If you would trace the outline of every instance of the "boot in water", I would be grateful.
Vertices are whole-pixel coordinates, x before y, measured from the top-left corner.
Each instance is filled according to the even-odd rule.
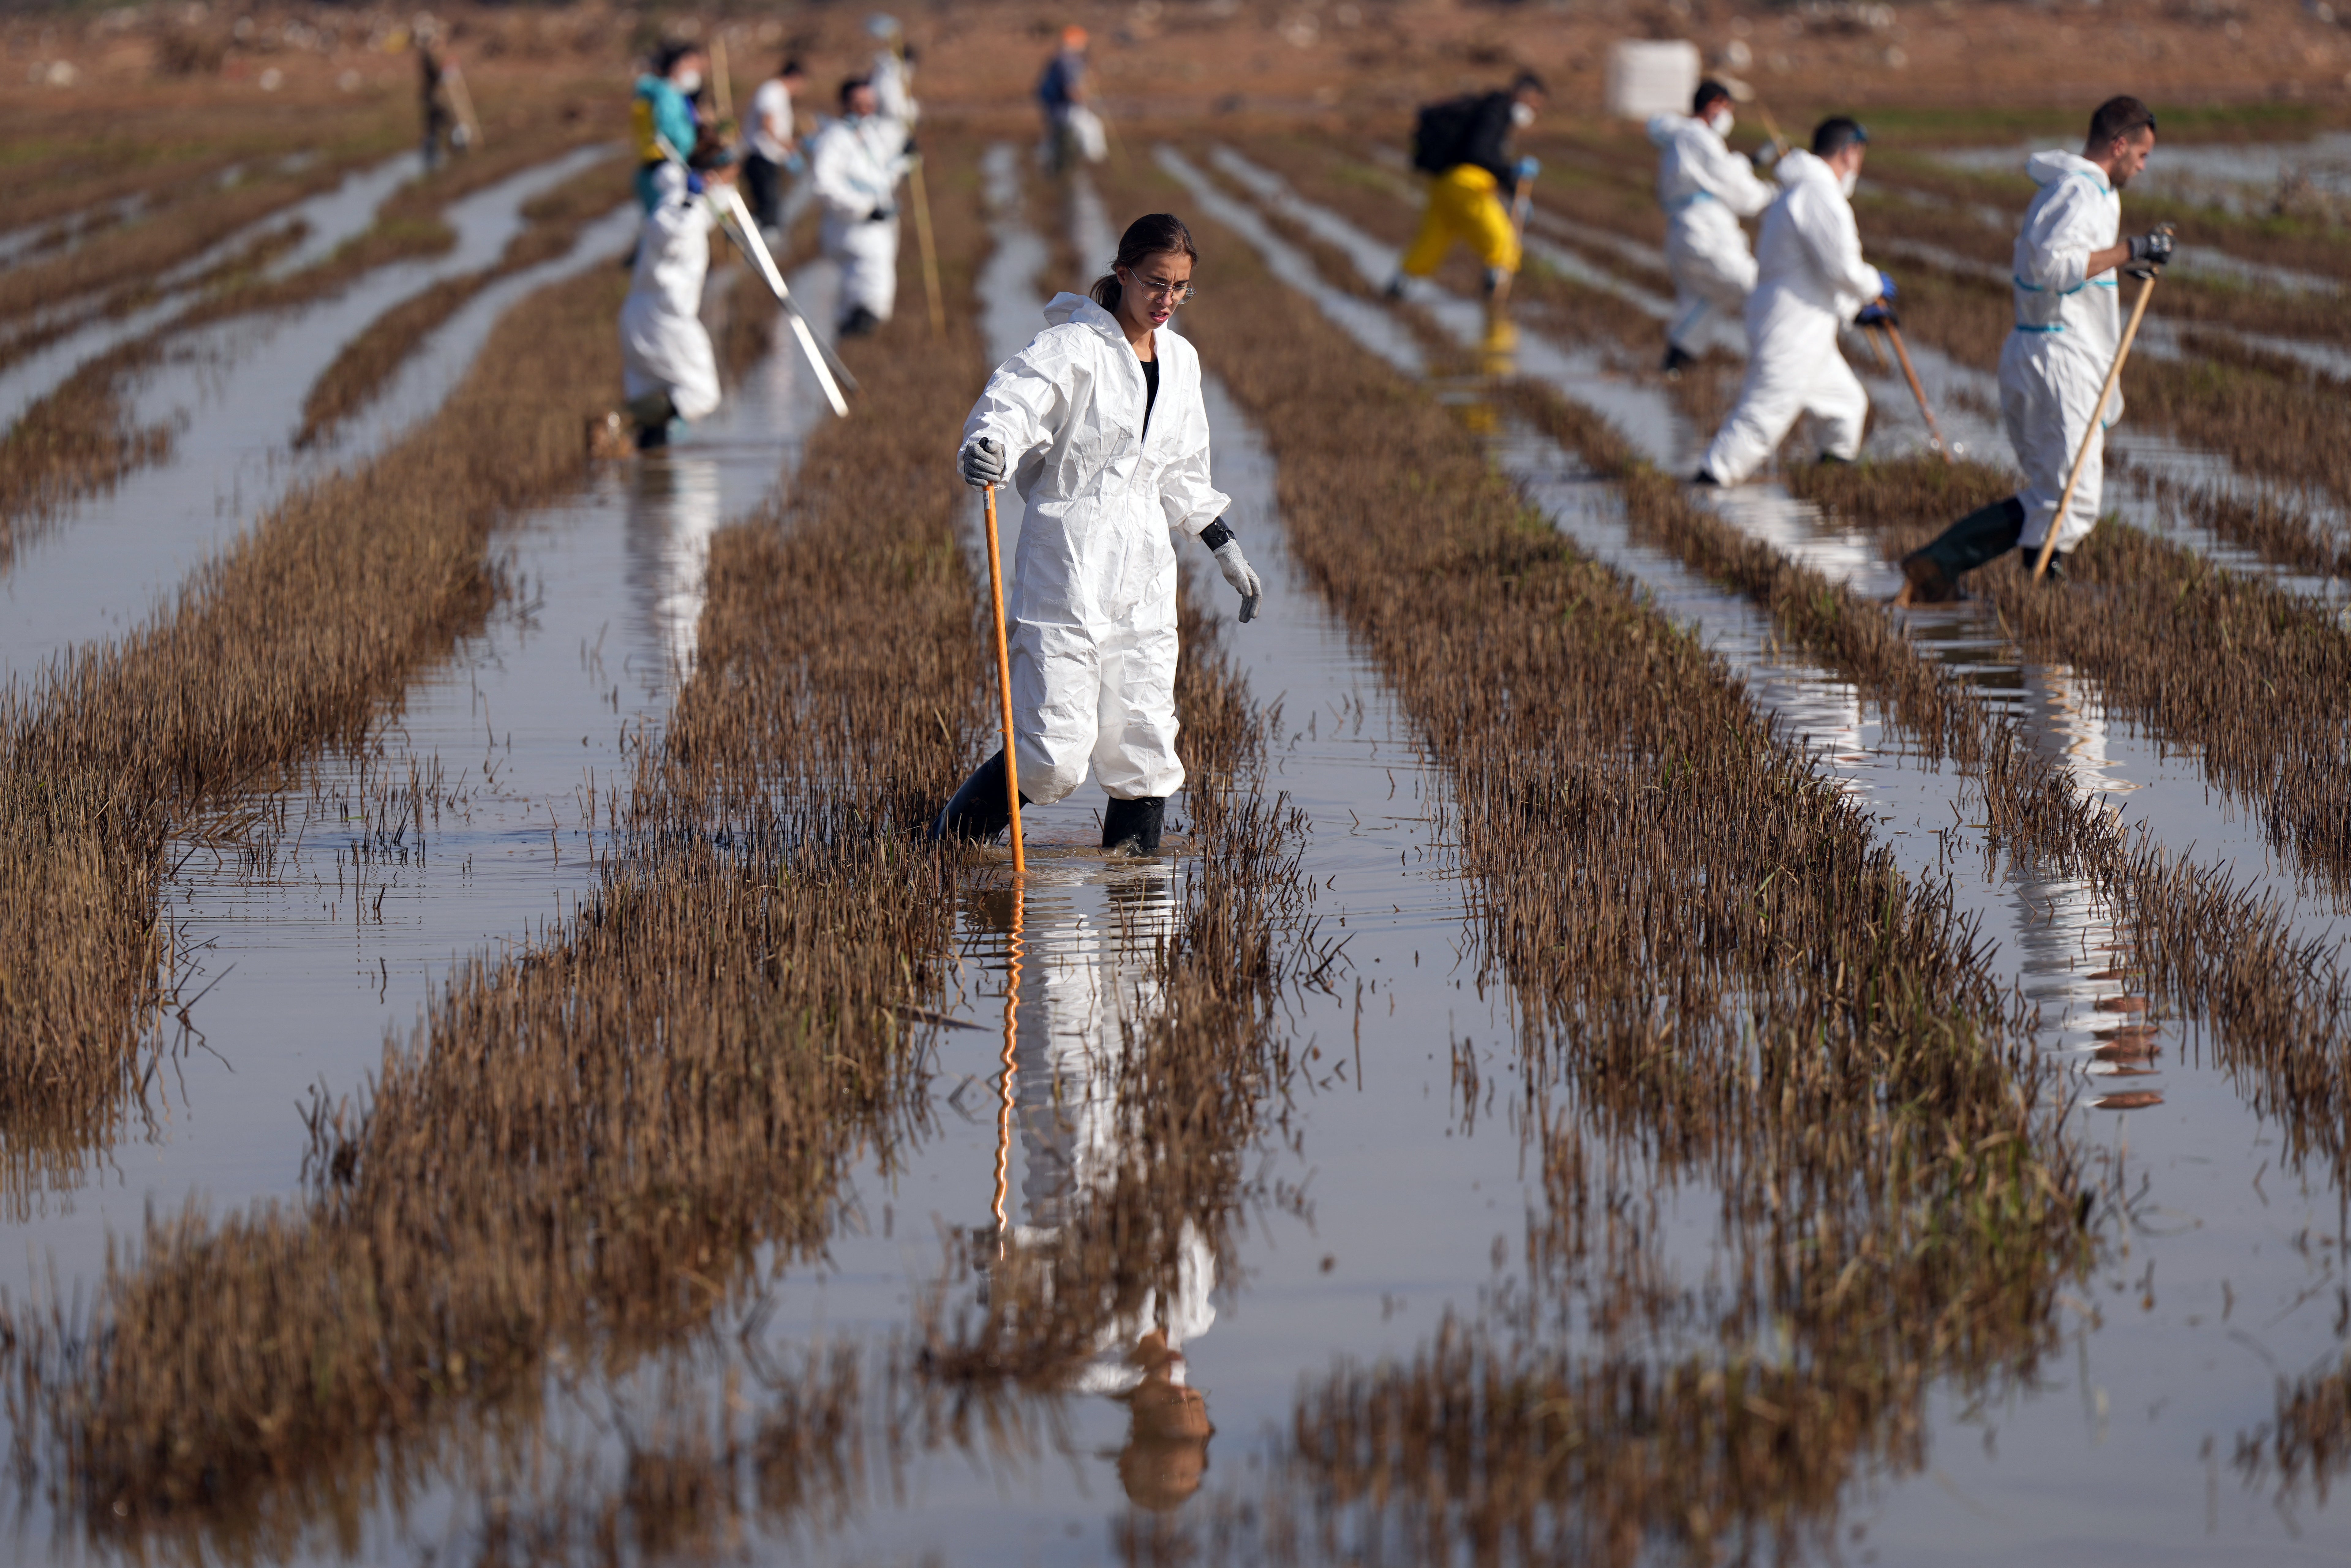
[[[1929,544],[1902,559],[1905,584],[1894,601],[1898,606],[1948,601],[1960,596],[1959,578],[2018,547],[2025,519],[2025,509],[2020,499],[2012,496],[1978,509],[1957,522]]]
[[[999,749],[968,777],[933,823],[929,836],[932,841],[951,838],[976,843],[991,843],[1011,825],[1003,752]],[[1022,805],[1030,803],[1023,794]]]
[[[1144,797],[1130,800],[1111,799],[1105,807],[1102,847],[1107,852],[1148,857],[1159,853],[1164,824],[1165,797]]]

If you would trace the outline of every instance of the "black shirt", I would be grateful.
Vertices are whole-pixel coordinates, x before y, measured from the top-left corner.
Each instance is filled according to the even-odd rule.
[[[1141,362],[1146,384],[1146,411],[1143,432],[1146,439],[1151,414],[1155,402],[1160,382],[1160,366],[1155,359]]]
[[[1516,99],[1510,92],[1498,91],[1484,95],[1477,104],[1475,115],[1457,157],[1457,165],[1467,164],[1488,170],[1506,193],[1514,185],[1515,171],[1506,146],[1515,128],[1512,111]]]

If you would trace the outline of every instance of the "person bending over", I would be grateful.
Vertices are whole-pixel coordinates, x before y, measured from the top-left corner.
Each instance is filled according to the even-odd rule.
[[[1531,125],[1546,96],[1543,81],[1531,73],[1521,73],[1508,90],[1447,100],[1423,108],[1415,132],[1415,166],[1433,177],[1419,229],[1386,290],[1391,298],[1402,298],[1409,280],[1432,277],[1458,242],[1468,246],[1483,263],[1485,294],[1492,298],[1520,266],[1521,244],[1508,206],[1512,192],[1536,172],[1531,160],[1511,160],[1507,145],[1514,131]]]
[[[1672,377],[1703,352],[1705,327],[1710,317],[1740,319],[1758,278],[1757,265],[1740,221],[1763,212],[1776,194],[1773,186],[1758,177],[1750,160],[1731,152],[1725,141],[1734,124],[1730,92],[1721,83],[1708,79],[1698,84],[1690,114],[1661,113],[1647,121],[1647,136],[1660,150],[1656,193],[1668,218],[1666,257],[1677,291],[1663,368]]]

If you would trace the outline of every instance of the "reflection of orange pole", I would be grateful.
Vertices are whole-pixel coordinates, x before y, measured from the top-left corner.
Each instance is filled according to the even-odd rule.
[[[1025,874],[1025,857],[1014,737],[1014,718],[1009,680],[1008,652],[994,485],[985,487],[986,530],[994,622],[995,647],[998,668],[1003,737],[1014,870],[1017,876]]]
[[[1025,892],[1017,884],[1014,890],[1014,911],[1008,951],[1008,967],[1005,1011],[998,1143],[994,1174],[993,1215],[995,1219],[999,1257],[1003,1257],[1006,1247],[1009,1160],[1015,1104],[1017,1018],[1023,940]]]

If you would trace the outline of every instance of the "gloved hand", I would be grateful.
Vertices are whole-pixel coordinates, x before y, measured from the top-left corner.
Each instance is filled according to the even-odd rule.
[[[705,193],[705,183],[700,172],[688,170],[685,175],[685,189],[688,194],[698,196]]]
[[[1897,291],[1896,285],[1888,274],[1880,269],[1878,275],[1880,285],[1880,298],[1884,301],[1891,301],[1896,297]]]
[[[894,207],[885,204],[876,205],[868,215],[866,221],[872,222],[883,222],[894,216]]]
[[[2128,239],[2128,259],[2125,269],[2133,276],[2143,279],[2150,277],[2156,269],[2172,261],[2176,247],[2175,231],[2170,224],[2164,224],[2145,235]]]
[[[1002,483],[1007,471],[1006,454],[1003,444],[998,438],[984,435],[975,438],[962,448],[958,455],[958,470],[967,484],[974,487],[983,487]]]
[[[1782,155],[1780,147],[1774,142],[1766,142],[1750,156],[1750,161],[1759,174],[1767,172],[1776,164]]]
[[[1855,325],[1864,328],[1876,327],[1899,327],[1897,314],[1881,299],[1865,306],[1855,319]]]
[[[1238,619],[1245,624],[1254,619],[1261,594],[1261,585],[1259,576],[1247,561],[1237,540],[1229,540],[1213,550],[1213,555],[1227,581],[1243,598]]]
[[[1540,174],[1541,165],[1539,160],[1531,155],[1520,157],[1514,167],[1514,174],[1517,182],[1521,184],[1532,182]]]

